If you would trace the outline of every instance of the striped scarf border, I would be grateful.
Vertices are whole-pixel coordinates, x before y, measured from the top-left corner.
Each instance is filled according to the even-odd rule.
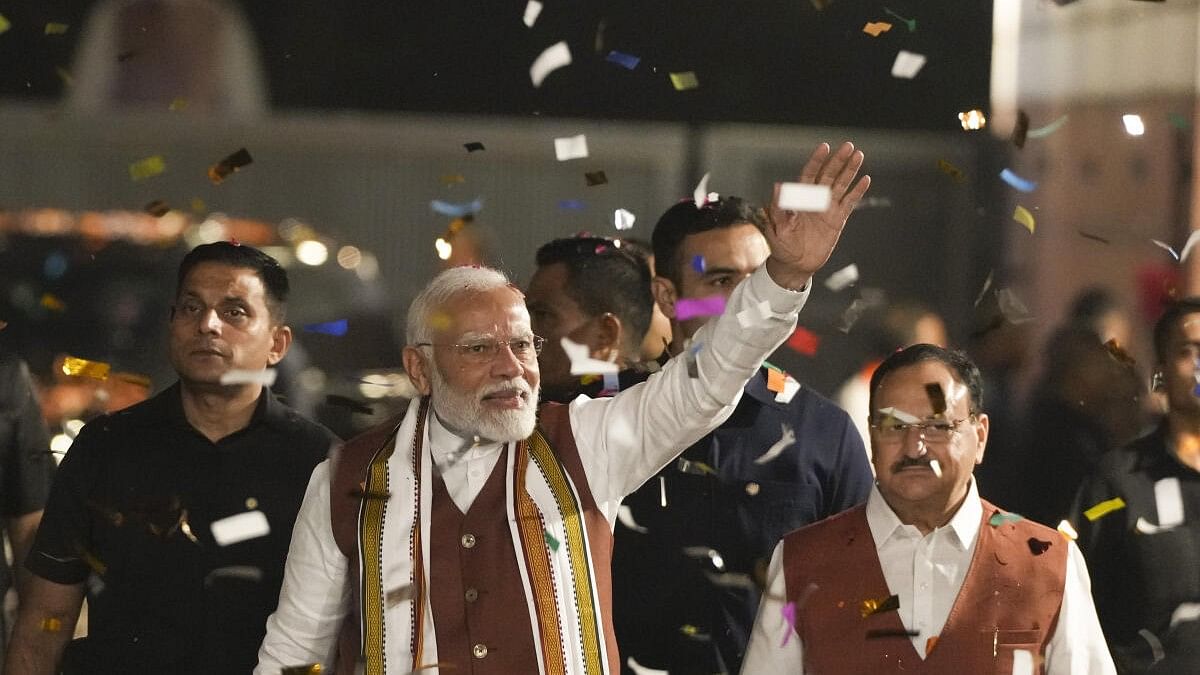
[[[522,441],[518,446],[515,460],[514,491],[516,498],[517,525],[519,530],[531,587],[535,589],[534,600],[542,646],[544,673],[566,673],[565,657],[561,633],[561,623],[553,589],[554,581],[544,533],[542,517],[536,505],[524,487],[529,463],[528,442]],[[550,588],[549,594],[536,590]]]

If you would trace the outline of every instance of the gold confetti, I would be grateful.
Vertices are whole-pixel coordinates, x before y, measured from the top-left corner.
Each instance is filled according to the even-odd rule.
[[[937,165],[939,169],[957,182],[962,182],[965,177],[961,170],[946,160],[938,160]]]
[[[981,110],[975,109],[970,111],[960,112],[958,115],[962,128],[967,131],[975,131],[985,129],[987,122],[985,114]]]
[[[860,613],[863,618],[876,614],[899,609],[899,599],[898,595],[892,595],[881,600],[869,599],[862,601],[860,608]]]
[[[219,162],[208,169],[208,177],[215,184],[220,184],[228,177],[242,168],[252,163],[253,159],[245,148],[241,148],[223,159]]]
[[[11,24],[9,20],[0,13],[0,34],[1,34],[7,31],[11,28]]]
[[[873,37],[877,37],[884,32],[888,31],[892,28],[892,24],[887,22],[867,22],[863,28],[863,32]]]
[[[66,33],[69,29],[69,24],[58,23],[54,22],[50,22],[45,25],[44,34],[47,35],[61,35]]]
[[[51,311],[64,311],[66,307],[65,303],[56,296],[50,293],[44,293],[40,300],[40,305],[44,308]]]
[[[1036,223],[1033,214],[1023,206],[1017,205],[1015,208],[1013,215],[1013,219],[1024,226],[1032,235],[1034,233]]]
[[[315,675],[323,672],[322,665],[318,663],[304,665],[283,667],[281,671],[281,675]]]
[[[670,73],[669,76],[674,87],[678,91],[684,91],[698,88],[699,84],[697,76],[693,71],[687,71],[676,73]]]
[[[173,99],[167,109],[172,112],[177,112],[182,111],[188,107],[188,100],[184,97],[180,96]]]
[[[42,620],[40,626],[42,631],[51,632],[59,632],[62,628],[62,621],[56,618],[50,617]]]
[[[107,380],[110,369],[110,364],[75,357],[67,356],[64,360],[62,367],[62,372],[67,375],[72,376],[88,377],[99,380]]]
[[[170,206],[163,200],[155,200],[144,206],[144,211],[156,217],[161,217],[170,211]]]
[[[165,159],[160,155],[156,155],[136,161],[129,166],[129,172],[132,180],[139,181],[162,174],[166,170]]]
[[[1111,499],[1103,501],[1091,507],[1084,511],[1085,517],[1090,521],[1094,521],[1111,513],[1122,509],[1126,507],[1126,503],[1119,496]]]
[[[112,378],[126,383],[149,389],[152,383],[148,376],[131,373],[118,372],[110,374]]]
[[[74,84],[74,80],[70,72],[60,66],[56,66],[55,70],[57,75],[66,87],[72,87]]]
[[[435,312],[429,317],[430,325],[434,330],[442,331],[449,330],[451,323],[451,318],[446,312]]]
[[[465,183],[465,177],[461,174],[444,174],[439,179],[442,184],[447,185],[458,184]]]

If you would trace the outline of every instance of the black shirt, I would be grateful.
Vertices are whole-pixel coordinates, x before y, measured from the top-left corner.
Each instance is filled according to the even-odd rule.
[[[1097,611],[1120,673],[1200,673],[1200,621],[1189,621],[1170,628],[1172,614],[1180,604],[1200,602],[1200,473],[1179,462],[1168,446],[1165,423],[1154,432],[1102,457],[1097,469],[1082,485],[1072,518],[1079,534],[1078,542],[1088,564]],[[1159,522],[1155,494],[1155,482],[1170,477],[1178,478],[1184,511],[1183,524],[1151,534]],[[1089,522],[1082,511],[1117,496],[1124,501],[1125,507]],[[1155,658],[1155,641],[1161,644],[1165,657],[1147,672]],[[1139,517],[1151,526],[1138,528]]]
[[[213,444],[186,422],[178,384],[146,402],[86,424],[61,464],[27,567],[37,575],[61,584],[88,583],[89,638],[73,645],[64,661],[67,672],[108,673],[249,673],[254,668],[267,617],[276,607],[292,528],[314,466],[325,458],[335,438],[327,429],[298,415],[265,390],[247,427]],[[210,523],[252,510],[264,513],[270,534],[223,546],[215,544]]]

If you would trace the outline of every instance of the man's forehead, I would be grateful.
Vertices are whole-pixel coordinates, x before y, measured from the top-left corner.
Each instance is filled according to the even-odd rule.
[[[180,289],[181,294],[187,293],[198,294],[205,291],[223,293],[230,296],[245,296],[259,294],[265,292],[265,284],[253,268],[232,266],[214,262],[205,262],[199,264],[190,270],[184,279]]]
[[[946,409],[954,408],[961,403],[969,407],[969,390],[965,384],[957,380],[946,366],[936,361],[928,361],[900,368],[887,374],[879,386],[876,396],[877,407],[882,407],[881,401],[891,398],[902,398],[910,400],[922,399],[928,402],[928,408],[935,409],[941,407],[943,399]]]
[[[432,327],[436,330],[457,335],[471,334],[501,336],[529,330],[530,320],[523,296],[516,288],[511,286],[487,291],[466,291],[455,296],[441,308],[435,310],[431,318]]]

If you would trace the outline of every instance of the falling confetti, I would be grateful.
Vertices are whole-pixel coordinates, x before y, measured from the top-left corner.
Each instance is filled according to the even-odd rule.
[[[243,565],[236,565],[217,568],[208,573],[203,582],[205,586],[211,586],[217,579],[235,579],[241,581],[256,582],[261,582],[264,576],[263,572],[260,568]]]
[[[701,298],[686,298],[677,300],[675,304],[676,319],[682,321],[699,317],[719,315],[725,311],[726,297],[719,295],[714,295]]]
[[[146,205],[143,210],[147,213],[156,217],[161,217],[170,211],[170,207],[168,203],[163,200],[155,200]]]
[[[62,35],[68,32],[69,28],[69,24],[50,22],[45,25],[44,32],[45,35]]]
[[[446,186],[465,183],[465,177],[461,174],[445,174],[439,177],[439,182]]]
[[[935,477],[940,478],[942,477],[942,471],[939,460],[934,459],[929,461],[928,465],[931,471],[934,473]]]
[[[693,202],[698,210],[708,203],[708,190],[707,188],[710,176],[710,173],[705,173],[693,191]]]
[[[265,514],[257,509],[224,518],[212,522],[210,528],[215,541],[220,546],[227,546],[240,542],[265,536],[270,533],[270,527]]]
[[[1044,126],[1034,129],[1028,130],[1026,134],[1027,138],[1031,138],[1038,139],[1046,137],[1058,131],[1068,120],[1069,116],[1065,114],[1056,120]]]
[[[686,72],[670,73],[669,76],[673,86],[678,91],[685,91],[695,89],[699,87],[699,82],[696,74],[692,71],[684,71]]]
[[[282,668],[280,675],[318,675],[324,672],[321,663],[316,663],[307,665],[293,666],[289,666]]]
[[[62,630],[62,621],[56,618],[50,617],[42,620],[40,624],[41,630],[47,632],[58,632]]]
[[[1193,230],[1189,235],[1188,239],[1180,252],[1179,257],[1180,262],[1186,261],[1195,246],[1200,239],[1200,230]]]
[[[1034,661],[1032,652],[1022,649],[1015,649],[1013,652],[1013,660],[1012,675],[1034,675]]]
[[[169,112],[177,112],[182,111],[188,107],[188,100],[184,97],[176,97],[171,102],[168,107]]]
[[[1028,193],[1037,189],[1037,183],[1020,177],[1010,169],[1006,168],[1000,174],[1000,178],[1013,188],[1019,191]]]
[[[39,303],[43,308],[52,311],[61,312],[66,310],[66,304],[56,296],[50,293],[44,293],[41,297]]]
[[[891,75],[896,78],[905,79],[912,79],[916,77],[928,59],[923,55],[911,52],[902,49],[897,55],[891,70]]]
[[[156,155],[136,161],[129,166],[129,173],[132,180],[139,181],[162,174],[166,169],[165,159],[160,155]]]
[[[1061,520],[1056,529],[1063,536],[1069,540],[1073,541],[1078,539],[1078,535],[1074,527],[1066,520]]]
[[[619,372],[619,367],[616,363],[593,358],[587,346],[573,341],[566,337],[562,337],[560,343],[563,351],[571,362],[570,375],[576,375],[614,373]]]
[[[784,391],[786,380],[786,374],[773,368],[767,368],[767,387],[769,391],[778,393]]]
[[[469,153],[479,151],[484,151],[485,147],[483,143],[475,141],[477,142],[470,142],[464,143],[464,147]]]
[[[605,172],[601,170],[602,171],[590,172],[585,172],[585,181],[587,186],[597,186],[607,184],[608,180]]]
[[[1021,224],[1032,234],[1034,233],[1036,224],[1033,214],[1027,209],[1021,205],[1017,205],[1014,210],[1013,219],[1017,222]]]
[[[1156,663],[1165,657],[1165,650],[1161,642],[1156,635],[1147,629],[1143,628],[1138,630],[1138,634],[1150,645],[1153,657],[1153,662]]]
[[[778,403],[785,404],[789,404],[801,387],[798,381],[797,381],[789,375],[785,375],[784,388],[782,392],[777,393],[774,400]]]
[[[703,255],[698,254],[693,256],[691,263],[691,267],[698,274],[703,275],[706,271],[706,261]]]
[[[446,217],[453,218],[463,218],[477,214],[483,209],[483,203],[482,199],[478,198],[470,202],[460,203],[454,203],[441,200],[431,200],[430,205],[431,210]]]
[[[811,331],[799,325],[794,332],[788,339],[786,343],[788,347],[801,354],[807,356],[814,356],[818,351],[820,340],[819,336]]]
[[[962,127],[966,131],[975,131],[985,129],[987,122],[986,117],[982,110],[974,109],[968,111],[957,113]]]
[[[63,359],[62,371],[65,375],[74,376],[86,377],[103,381],[108,378],[111,366],[107,363],[68,356]]]
[[[753,460],[756,465],[765,464],[775,459],[787,448],[795,443],[795,431],[787,425],[781,425],[781,437],[773,444],[761,455]]]
[[[1091,233],[1079,229],[1078,233],[1085,238],[1093,240],[1103,244],[1109,244],[1112,242],[1107,239]]]
[[[580,134],[575,136],[556,138],[554,139],[555,153],[558,161],[567,161],[575,159],[586,158],[589,156],[586,135]]]
[[[699,377],[697,354],[703,348],[703,343],[697,343],[686,350],[685,363],[688,373],[690,379],[698,379]],[[662,505],[665,507],[665,503]]]
[[[539,89],[546,77],[556,70],[572,63],[572,58],[569,47],[565,41],[561,41],[544,50],[533,63],[530,69],[530,75],[533,86]]]
[[[910,32],[915,32],[917,28],[917,21],[914,19],[908,19],[901,16],[888,8],[884,7],[884,11],[888,14],[901,21],[906,24],[906,26]]]
[[[348,330],[348,319],[341,319],[336,321],[308,324],[304,325],[303,330],[306,332],[324,334],[334,336],[343,336],[347,334]]]
[[[1169,113],[1168,120],[1172,126],[1181,131],[1187,131],[1191,126],[1187,118],[1178,113]],[[0,32],[4,32],[1,29]]]
[[[523,22],[528,28],[532,28],[540,14],[543,8],[543,4],[537,0],[528,0],[523,16]]]
[[[1022,110],[1018,110],[1016,122],[1010,139],[1014,146],[1020,149],[1024,147],[1029,129],[1030,120],[1028,114]]]
[[[1091,507],[1084,511],[1085,517],[1090,521],[1094,521],[1111,513],[1125,508],[1127,504],[1119,497],[1103,501]]]
[[[786,645],[789,641],[796,628],[796,602],[792,601],[784,605],[781,609],[782,615],[788,628],[785,634],[781,647]]]
[[[11,28],[11,24],[9,20],[0,13],[0,34],[7,32]]]
[[[618,65],[628,70],[634,70],[640,62],[639,57],[615,51],[610,51],[605,60]]]
[[[949,176],[957,182],[962,182],[965,178],[965,176],[961,170],[951,163],[945,160],[938,160],[937,165],[939,170]]]
[[[836,293],[856,283],[859,278],[859,271],[856,264],[850,264],[830,275],[825,282],[825,286],[830,290]]]
[[[1037,539],[1037,538],[1032,537],[1027,540],[1028,547],[1034,556],[1041,555],[1052,545],[1052,542]]]
[[[559,542],[548,530],[544,530],[544,534],[545,540],[547,544],[552,551],[557,552],[559,546]]]
[[[276,370],[268,368],[260,370],[240,370],[236,369],[228,371],[222,374],[219,381],[224,385],[254,384],[258,384],[269,387],[274,385],[277,375]]]
[[[448,260],[452,254],[452,245],[445,239],[440,237],[435,240],[435,248],[438,258],[442,260]]]
[[[586,209],[586,204],[584,201],[576,199],[572,199],[570,200],[560,200],[557,205],[560,210],[582,211]]]
[[[1156,481],[1154,488],[1156,510],[1159,527],[1164,528],[1176,527],[1184,522],[1184,506],[1182,498],[1180,482],[1177,477],[1168,477]]]
[[[617,516],[620,523],[627,528],[638,533],[645,534],[649,532],[648,528],[644,527],[637,523],[633,516],[632,511],[629,506],[623,505],[619,507]]]
[[[1020,521],[1025,518],[1019,514],[1013,513],[998,512],[989,517],[988,524],[993,527],[998,527],[1003,525]]]
[[[649,668],[641,665],[632,657],[628,657],[626,663],[627,667],[632,671],[634,675],[670,675],[669,671]]]
[[[237,172],[242,168],[252,163],[253,159],[245,148],[241,148],[210,167],[207,172],[208,178],[215,184],[220,184],[231,175]]]
[[[873,37],[877,37],[881,34],[888,31],[892,28],[892,24],[887,22],[867,22],[862,29],[863,32]]]
[[[1145,132],[1145,125],[1143,120],[1140,115],[1134,114],[1126,114],[1122,116],[1122,121],[1127,134],[1131,136],[1142,136]]]
[[[636,216],[632,213],[624,209],[616,209],[614,213],[614,227],[618,230],[628,230],[632,228],[636,220]]]
[[[904,424],[915,424],[921,421],[917,416],[895,407],[885,407],[878,410],[878,416],[882,419],[892,418]]]
[[[829,209],[831,201],[831,186],[786,182],[780,184],[776,203],[779,208],[784,210],[806,212],[823,212]]]
[[[864,619],[872,615],[886,612],[899,610],[900,605],[898,595],[892,595],[881,600],[873,599],[864,600],[860,605],[860,614]]]

